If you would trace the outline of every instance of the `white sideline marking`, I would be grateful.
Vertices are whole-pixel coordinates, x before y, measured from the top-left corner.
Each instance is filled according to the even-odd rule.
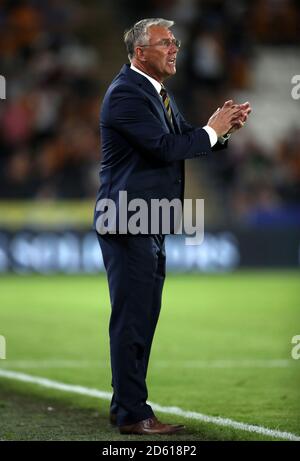
[[[163,413],[179,416],[204,422],[237,429],[268,436],[275,438],[286,439],[292,441],[300,441],[300,436],[292,433],[269,429],[261,426],[247,424],[235,421],[228,418],[216,417],[210,416],[196,412],[182,410],[180,407],[164,407],[160,405],[149,402],[153,409]],[[37,384],[44,387],[83,395],[107,400],[111,400],[111,393],[98,390],[77,385],[72,385],[59,382],[45,378],[34,376],[8,370],[0,369],[0,377],[6,378],[29,383]]]
[[[291,359],[262,359],[258,360],[207,360],[185,361],[152,361],[151,367],[156,368],[172,368],[176,367],[181,368],[252,368],[283,368],[295,366],[297,364]],[[90,367],[97,368],[109,368],[109,363],[101,361],[93,360],[94,361],[72,360],[51,359],[49,360],[27,360],[7,360],[1,364],[1,367],[6,368],[11,368],[11,367],[20,369],[37,368],[86,368]]]

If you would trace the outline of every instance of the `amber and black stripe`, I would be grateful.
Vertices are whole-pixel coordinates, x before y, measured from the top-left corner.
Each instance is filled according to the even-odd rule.
[[[170,98],[166,90],[162,86],[160,93],[160,94],[162,97],[163,102],[167,112],[169,119],[172,125],[173,125],[172,114],[170,103]]]

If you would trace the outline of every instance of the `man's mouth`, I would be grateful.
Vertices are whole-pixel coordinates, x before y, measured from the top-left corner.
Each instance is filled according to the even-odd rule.
[[[176,61],[176,58],[171,58],[170,59],[169,58],[167,62],[169,63],[167,64],[175,65]]]

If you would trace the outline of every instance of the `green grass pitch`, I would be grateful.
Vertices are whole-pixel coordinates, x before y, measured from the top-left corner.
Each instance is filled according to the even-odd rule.
[[[192,411],[292,433],[300,436],[300,360],[292,360],[292,337],[300,334],[300,294],[299,271],[244,271],[230,274],[206,275],[192,274],[167,276],[164,290],[163,305],[153,345],[148,378],[149,400],[163,406],[175,406],[187,411]],[[0,277],[0,334],[7,339],[7,359],[0,361],[0,370],[11,370],[62,382],[110,392],[110,375],[108,329],[110,306],[105,275],[77,276],[11,276]],[[109,401],[47,388],[0,377],[0,440],[142,440],[137,436],[122,436],[107,423]],[[172,440],[270,440],[268,436],[181,417],[157,413],[162,421],[183,422],[186,426],[186,433],[172,436]]]

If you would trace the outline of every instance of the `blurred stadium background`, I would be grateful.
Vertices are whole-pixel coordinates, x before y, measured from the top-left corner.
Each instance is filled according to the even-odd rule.
[[[13,270],[19,272],[85,271],[94,272],[102,268],[97,252],[94,236],[76,232],[90,229],[93,203],[98,185],[98,173],[101,156],[99,137],[99,113],[102,97],[110,81],[127,59],[122,40],[123,30],[142,17],[155,16],[172,18],[177,22],[173,32],[184,42],[179,54],[177,75],[168,82],[188,120],[197,125],[205,124],[210,114],[228,98],[252,102],[253,113],[247,127],[231,139],[229,150],[219,155],[187,162],[186,198],[200,197],[205,199],[206,242],[194,257],[184,248],[170,239],[169,264],[180,268],[182,261],[187,261],[183,269],[228,270],[241,266],[278,266],[299,267],[300,185],[300,100],[292,98],[292,78],[300,73],[299,34],[300,11],[299,2],[292,0],[221,1],[173,0],[123,1],[19,1],[0,1],[0,38],[1,74],[6,78],[6,100],[0,100],[0,125],[0,271]]]
[[[53,295],[64,283],[69,297],[65,304],[72,304],[71,284],[74,301],[82,288],[87,297],[94,295],[93,309],[101,308],[100,301],[109,304],[104,279],[98,274],[103,268],[97,241],[91,228],[101,155],[99,132],[99,114],[102,98],[109,83],[127,59],[122,37],[124,29],[143,17],[162,17],[175,20],[174,35],[183,41],[178,59],[177,74],[167,83],[187,119],[196,125],[204,125],[211,113],[227,99],[233,98],[239,102],[250,101],[253,111],[247,126],[232,137],[227,151],[199,160],[188,161],[186,171],[186,198],[205,198],[205,241],[200,247],[186,247],[180,237],[169,237],[167,243],[169,273],[176,272],[169,283],[174,291],[179,284],[183,293],[189,290],[191,310],[203,288],[207,304],[219,286],[228,297],[212,308],[221,323],[238,316],[240,322],[236,325],[242,337],[247,321],[243,309],[246,297],[258,311],[254,310],[264,325],[269,325],[270,347],[264,355],[264,344],[258,341],[256,350],[252,343],[253,337],[262,338],[261,324],[245,335],[251,345],[244,352],[246,358],[289,359],[291,335],[300,334],[298,273],[300,262],[300,92],[293,77],[300,74],[300,3],[296,0],[147,0],[141,1],[109,0],[44,0],[10,1],[0,0],[0,73],[6,80],[6,98],[0,100],[0,240],[1,305],[0,332],[11,345],[8,359],[44,358],[46,327],[42,319],[42,309],[46,320],[56,302],[66,300]],[[237,359],[235,344],[225,353],[221,345],[229,339],[214,331],[213,319],[205,331],[220,348],[215,356],[199,355],[204,359],[222,358]],[[95,378],[80,378],[78,373],[55,371],[44,370],[44,375],[76,383],[81,379],[87,384],[109,388],[109,367],[106,382]],[[299,408],[296,404],[296,390],[290,390],[291,401],[286,402],[287,414],[282,427],[300,433]],[[249,414],[232,413],[231,417],[281,427],[274,414],[261,420],[252,408]],[[286,393],[285,382],[296,382],[292,374],[282,379],[272,402],[266,402],[265,412],[274,405],[280,420],[284,406],[278,407],[274,403],[278,396]],[[19,325],[15,332],[12,325],[17,317],[33,323],[39,332],[35,340]],[[231,400],[231,395],[220,394],[216,407],[206,407],[208,413],[228,415],[225,403]],[[69,343],[58,342],[60,346],[55,353],[74,360]],[[237,291],[241,310],[227,312]],[[241,278],[232,273],[246,268],[253,271]],[[278,269],[276,276],[266,275],[257,269]],[[204,275],[221,271],[225,280]],[[62,275],[43,279],[34,274],[58,274]],[[20,307],[23,303],[30,314],[27,320]],[[166,293],[166,303],[174,302],[174,296]],[[89,352],[99,347],[96,336]],[[0,362],[2,367],[11,366],[8,360]],[[76,341],[81,335],[78,313],[78,327]],[[60,327],[51,322],[53,334]],[[178,402],[185,391],[178,388]],[[162,402],[168,401],[168,395],[162,392]],[[186,408],[196,408],[195,402],[189,402]],[[179,306],[174,321],[181,319]],[[46,350],[45,355],[52,360],[51,350]],[[29,365],[26,370],[42,373]],[[91,286],[83,274],[90,274]],[[103,357],[108,360],[107,343]],[[62,274],[82,274],[70,278]],[[171,355],[177,353],[170,343]],[[232,391],[228,381],[223,385]],[[192,358],[184,355],[182,361]]]

